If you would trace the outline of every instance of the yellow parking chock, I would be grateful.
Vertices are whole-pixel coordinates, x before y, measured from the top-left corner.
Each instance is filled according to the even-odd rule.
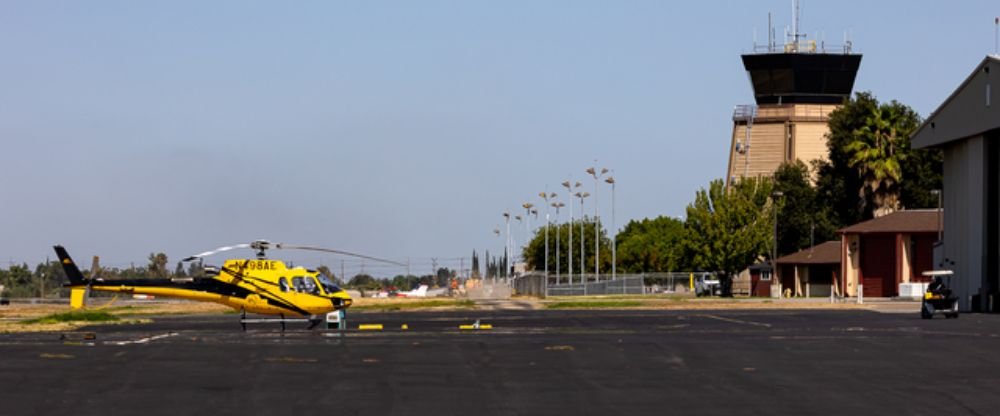
[[[459,328],[461,330],[485,330],[492,329],[492,325],[490,324],[482,324],[478,325],[474,324],[467,324],[465,325],[460,325]]]
[[[359,330],[379,330],[379,331],[383,329],[383,325],[381,324],[360,324],[358,327]]]

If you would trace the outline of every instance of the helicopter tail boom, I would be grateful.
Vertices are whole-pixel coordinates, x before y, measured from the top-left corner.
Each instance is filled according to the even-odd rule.
[[[54,248],[66,275],[70,281],[68,285],[70,288],[70,303],[71,309],[80,309],[85,306],[87,294],[87,280],[79,269],[75,264],[64,247],[57,245]]]
[[[82,273],[72,260],[65,248],[57,244],[54,248],[67,277],[70,281],[69,286],[79,286],[84,285],[87,283],[86,279]]]

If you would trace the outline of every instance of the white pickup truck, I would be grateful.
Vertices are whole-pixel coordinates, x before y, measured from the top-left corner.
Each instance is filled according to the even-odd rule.
[[[694,283],[695,291],[696,296],[717,296],[721,294],[721,285],[719,280],[709,273],[703,273],[697,277]]]

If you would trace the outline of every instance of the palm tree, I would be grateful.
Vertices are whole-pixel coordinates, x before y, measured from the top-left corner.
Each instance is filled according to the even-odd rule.
[[[862,180],[859,196],[866,204],[870,195],[874,216],[879,218],[902,208],[900,201],[900,182],[902,178],[901,164],[905,161],[906,149],[912,124],[903,108],[894,102],[872,108],[863,125],[853,132],[854,138],[845,148],[849,156],[848,166],[857,170]]]

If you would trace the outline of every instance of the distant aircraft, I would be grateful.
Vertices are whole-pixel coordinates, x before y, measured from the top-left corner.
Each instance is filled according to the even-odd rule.
[[[373,294],[371,298],[392,298],[399,297],[397,298],[416,297],[426,297],[429,287],[428,285],[421,285],[417,288],[409,291],[396,291],[395,289],[387,290],[383,290]]]
[[[398,292],[394,295],[397,297],[426,297],[429,286],[427,285],[420,285],[419,287],[410,291],[404,292]]]

